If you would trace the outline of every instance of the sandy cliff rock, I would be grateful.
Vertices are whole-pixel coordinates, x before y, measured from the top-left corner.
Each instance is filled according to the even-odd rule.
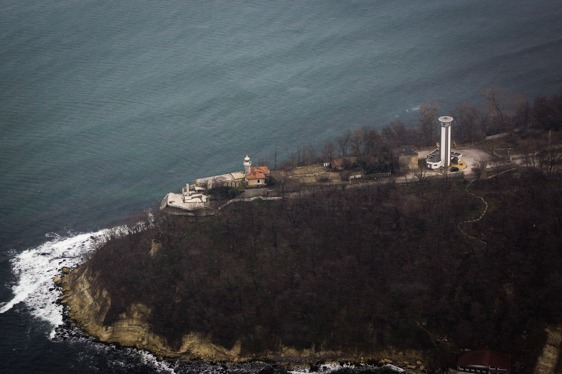
[[[557,326],[550,326],[546,328],[547,336],[547,340],[544,345],[543,350],[537,361],[535,370],[535,374],[547,374],[556,372],[556,368],[561,356],[562,346],[562,324]]]
[[[298,350],[288,347],[280,347],[279,351],[253,356],[243,355],[240,343],[236,343],[231,350],[212,343],[210,339],[195,333],[191,333],[183,336],[181,347],[176,350],[169,346],[165,339],[152,332],[147,321],[151,310],[143,304],[134,304],[129,307],[126,313],[122,313],[116,321],[108,326],[104,324],[105,318],[111,304],[110,296],[106,290],[99,290],[93,286],[95,277],[85,265],[55,280],[63,289],[63,295],[61,301],[68,307],[68,316],[84,331],[91,336],[103,342],[110,343],[147,350],[161,357],[189,359],[201,359],[211,361],[228,361],[235,362],[256,359],[265,359],[289,363],[299,363],[314,362],[318,360],[329,360],[360,361],[373,359],[359,355],[353,355],[332,351]],[[398,361],[403,360],[415,362],[421,358],[421,352],[412,351],[407,354],[400,352],[384,351],[379,353],[381,357],[390,357]],[[393,360],[383,360],[382,364]]]
[[[111,304],[111,300],[106,290],[100,290],[92,287],[94,276],[87,267],[82,267],[63,277],[61,283],[63,290],[63,296],[61,300],[68,308],[68,316],[82,329],[88,334],[103,342],[112,343],[149,350],[157,355],[165,357],[181,357],[189,359],[198,358],[212,360],[228,360],[235,361],[240,359],[240,345],[236,344],[231,350],[212,344],[209,340],[197,334],[189,334],[183,337],[183,341],[180,350],[173,350],[164,339],[152,332],[147,321],[150,311],[144,304],[135,304],[130,306],[126,313],[121,314],[117,320],[109,326],[104,324],[105,317]]]

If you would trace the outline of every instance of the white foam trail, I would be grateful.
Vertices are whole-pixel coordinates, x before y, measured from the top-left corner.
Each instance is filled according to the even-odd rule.
[[[138,350],[137,352],[140,356],[142,363],[155,369],[159,373],[167,372],[165,373],[175,374],[174,368],[164,361],[160,361],[151,353],[146,351],[142,351]]]
[[[328,374],[347,368],[352,369],[356,369],[356,366],[352,364],[327,363],[323,364],[316,368],[312,372],[308,369],[300,369],[287,371],[292,374],[308,374],[313,373],[311,372],[317,373],[324,373]],[[401,368],[394,365],[387,364],[382,367],[392,370],[397,373],[405,373],[405,370]],[[375,368],[373,367],[366,366],[370,368]]]
[[[16,277],[16,282],[12,287],[13,299],[3,304],[0,308],[0,313],[5,313],[18,304],[23,302],[28,308],[33,316],[41,320],[49,322],[53,327],[49,337],[54,338],[55,328],[63,324],[63,307],[56,303],[59,294],[53,291],[53,278],[58,275],[63,267],[73,267],[83,262],[88,254],[94,250],[99,242],[105,240],[111,229],[105,229],[97,232],[80,234],[69,237],[61,237],[57,235],[50,235],[55,238],[36,247],[23,251],[11,259],[12,272]]]
[[[414,106],[406,110],[406,112],[410,113],[411,112],[416,112],[420,110],[421,109],[421,105],[418,105]]]
[[[345,368],[349,368],[353,369],[355,367],[352,365],[347,364],[331,363],[326,363],[321,365],[311,372],[326,373],[328,374],[334,371],[340,370]],[[306,368],[304,369],[299,369],[287,371],[290,373],[293,374],[307,374],[311,373],[310,369]]]

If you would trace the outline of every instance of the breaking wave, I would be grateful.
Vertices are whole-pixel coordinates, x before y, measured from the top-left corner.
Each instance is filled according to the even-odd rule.
[[[131,369],[147,368],[158,373],[175,373],[173,365],[168,362],[159,360],[148,352],[131,348],[119,349],[114,346],[95,342],[81,332],[64,327],[63,318],[63,306],[57,302],[61,292],[53,284],[53,279],[61,274],[63,267],[71,268],[82,264],[110,235],[126,233],[123,226],[110,229],[105,229],[100,231],[62,236],[55,234],[47,234],[48,241],[38,246],[18,253],[10,251],[13,256],[10,261],[12,272],[15,278],[14,283],[11,289],[14,295],[12,299],[0,305],[0,314],[4,313],[21,305],[36,319],[41,322],[47,322],[50,327],[48,334],[50,339],[54,341],[65,341],[69,344],[85,344],[82,357],[76,358],[88,366],[87,362],[93,360],[101,354],[105,357],[104,364],[109,366],[112,371],[127,371]]]
[[[63,306],[56,303],[60,294],[54,287],[53,278],[60,274],[63,267],[74,267],[85,261],[88,255],[92,253],[100,242],[104,241],[112,230],[106,229],[95,232],[79,234],[65,237],[54,234],[46,235],[50,240],[34,248],[28,249],[14,256],[10,261],[13,274],[16,278],[14,284],[11,288],[14,296],[10,301],[3,303],[0,307],[0,314],[7,312],[22,302],[28,310],[32,316],[40,320],[48,322],[52,327],[49,337],[54,338],[55,328],[63,324]]]

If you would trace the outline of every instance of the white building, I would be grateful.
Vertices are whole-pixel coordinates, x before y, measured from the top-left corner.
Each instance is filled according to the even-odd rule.
[[[448,169],[452,161],[455,163],[459,163],[462,158],[462,154],[451,150],[451,125],[453,121],[453,118],[449,116],[440,116],[439,120],[441,127],[441,134],[439,146],[438,148],[429,153],[426,159],[427,168],[432,169],[437,169],[441,167]]]
[[[266,186],[269,178],[270,172],[269,168],[266,166],[261,166],[253,167],[250,157],[246,155],[243,161],[244,171],[240,171],[197,179],[195,183],[196,188],[209,189],[222,186],[239,188],[248,187],[259,187]]]
[[[262,166],[252,167],[250,157],[246,156],[243,163],[244,167],[244,171],[239,171],[226,174],[196,179],[193,190],[189,184],[182,188],[181,193],[168,193],[161,202],[161,209],[168,207],[175,208],[187,211],[192,211],[210,208],[210,204],[209,197],[202,192],[218,187],[233,187],[237,188],[246,187],[259,187],[266,186],[269,178],[270,171],[267,166]]]
[[[197,210],[211,207],[207,196],[197,191],[191,191],[188,183],[182,190],[182,194],[172,193],[168,193],[164,199],[161,208],[162,209],[166,207],[176,208],[189,211]]]
[[[197,188],[207,189],[211,189],[217,187],[223,186],[232,187],[242,187],[245,176],[245,172],[232,172],[232,173],[202,178],[197,179],[195,182]]]
[[[251,160],[247,154],[244,160],[245,175],[245,179],[247,187],[259,187],[266,186],[269,178],[270,171],[267,166],[263,166],[251,167]]]

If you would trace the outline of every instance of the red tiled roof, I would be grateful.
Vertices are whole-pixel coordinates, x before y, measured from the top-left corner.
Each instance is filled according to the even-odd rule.
[[[266,177],[270,172],[269,168],[266,166],[259,166],[257,167],[251,167],[250,172],[250,173],[246,175],[246,179],[248,180],[252,180],[265,179]]]
[[[338,158],[340,159],[335,159],[331,160],[330,165],[333,168],[342,168],[344,164],[344,159],[342,158]]]
[[[269,175],[270,171],[268,167],[266,166],[260,166],[252,168],[253,169],[254,169],[263,173],[267,175],[268,173]]]
[[[468,352],[464,354],[458,359],[457,364],[460,367],[475,366],[475,365],[498,368],[504,369],[510,371],[510,359],[509,355],[502,353],[490,350],[481,350],[477,351]]]

